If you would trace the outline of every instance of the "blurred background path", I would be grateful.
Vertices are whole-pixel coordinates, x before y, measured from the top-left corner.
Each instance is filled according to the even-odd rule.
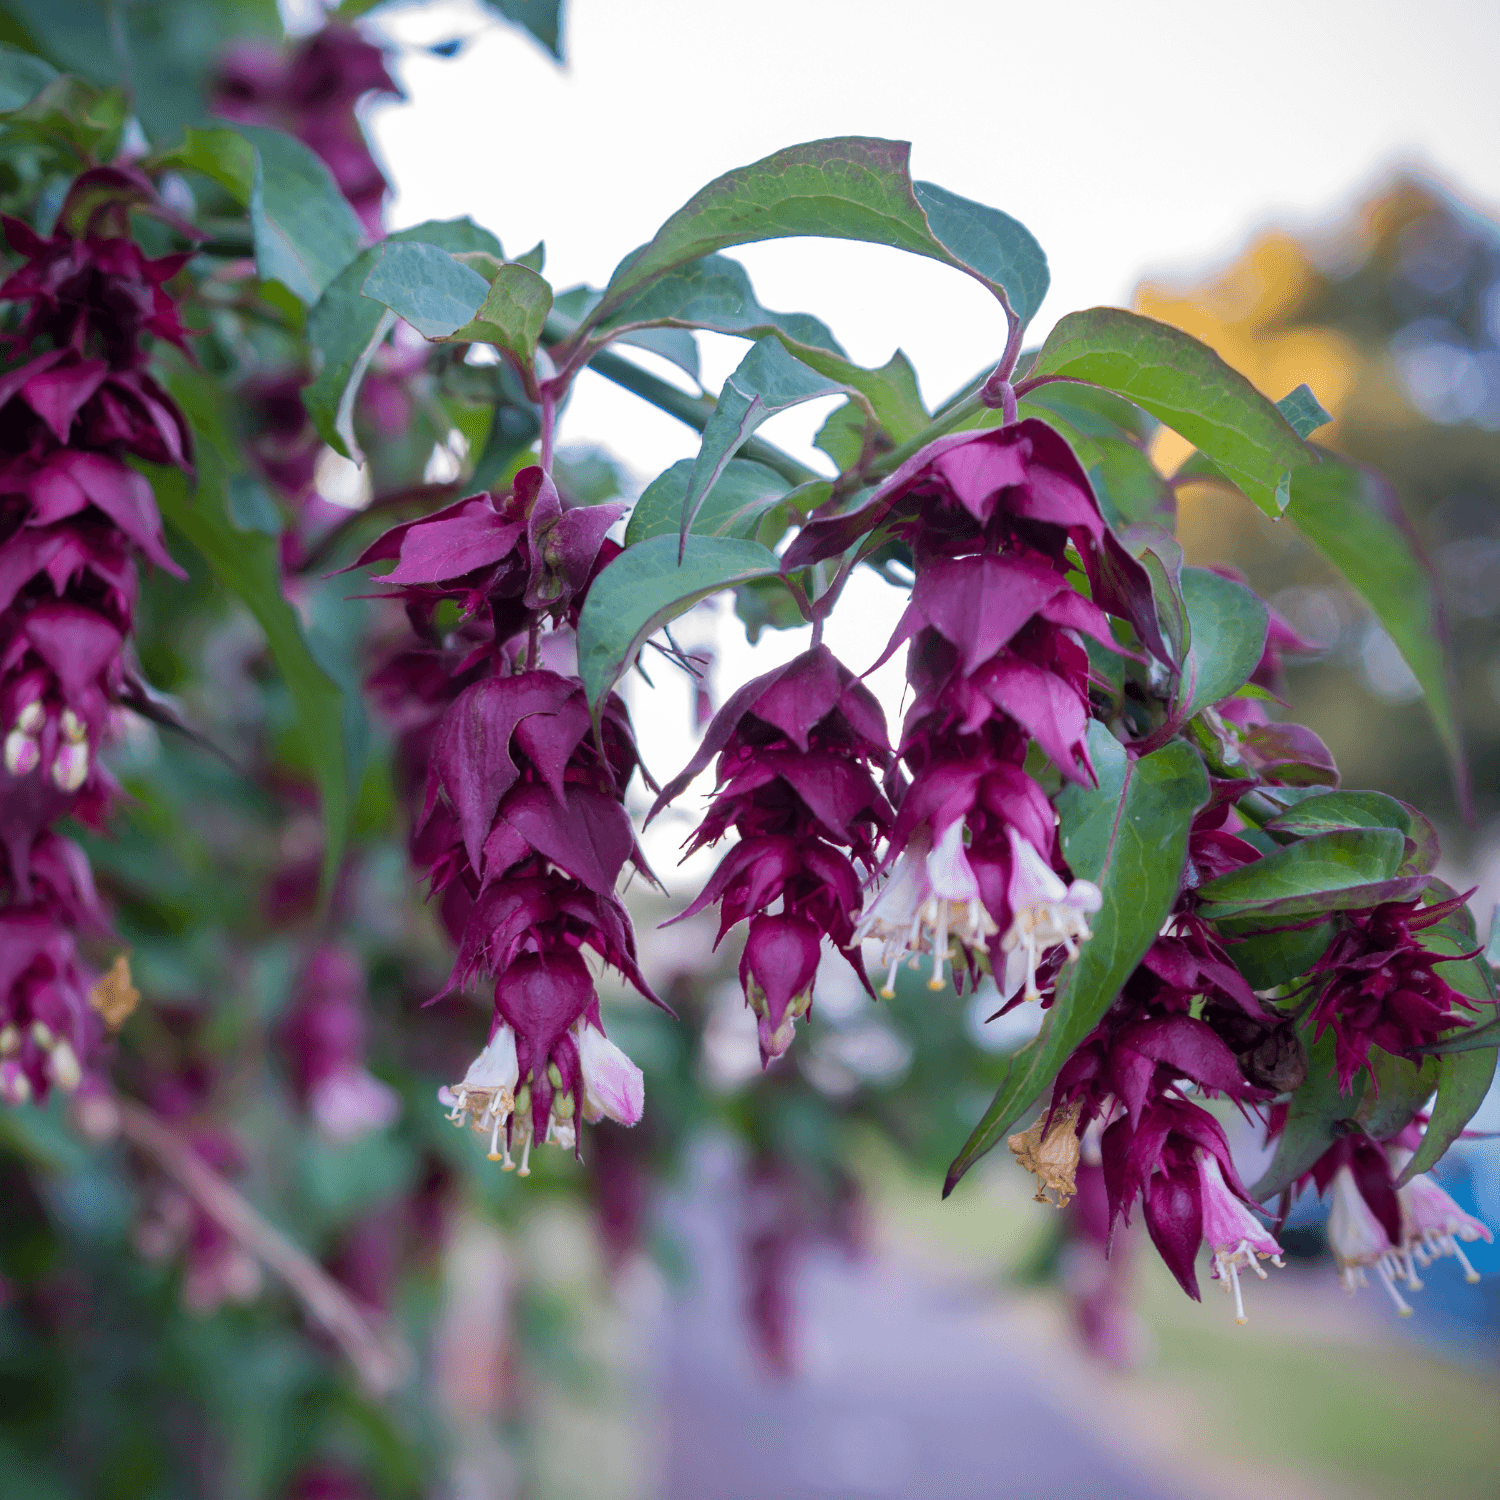
[[[725,1155],[705,1151],[691,1198],[678,1204],[671,1218],[695,1264],[694,1284],[667,1310],[662,1333],[660,1393],[666,1425],[662,1500],[1001,1500],[1066,1500],[1095,1495],[1134,1500],[1178,1494],[1136,1473],[1128,1462],[1079,1430],[1077,1414],[1058,1403],[1013,1341],[1001,1340],[982,1302],[969,1289],[951,1289],[880,1252],[853,1263],[829,1248],[809,1253],[794,1281],[800,1372],[786,1380],[759,1369],[745,1333],[743,1282],[734,1232],[741,1205]]]

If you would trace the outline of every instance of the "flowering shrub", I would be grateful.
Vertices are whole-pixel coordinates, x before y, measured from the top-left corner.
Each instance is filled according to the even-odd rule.
[[[844,1119],[904,1126],[903,1147],[950,1161],[944,1193],[1002,1141],[1069,1220],[1078,1324],[1093,1349],[1127,1364],[1141,1343],[1123,1300],[1133,1218],[1189,1297],[1206,1270],[1245,1321],[1247,1285],[1283,1264],[1286,1219],[1299,1192],[1325,1196],[1338,1277],[1351,1289],[1375,1274],[1403,1314],[1428,1269],[1492,1234],[1428,1174],[1472,1119],[1496,1068],[1495,982],[1466,900],[1437,877],[1438,835],[1420,810],[1377,791],[1347,790],[1318,736],[1279,717],[1284,658],[1308,648],[1232,568],[1188,565],[1175,535],[1175,487],[1205,482],[1301,532],[1383,619],[1457,751],[1436,595],[1375,477],[1312,441],[1327,417],[1306,385],[1272,401],[1186,333],[1117,308],[1072,312],[1027,346],[1049,276],[1041,246],[1011,217],[910,176],[905,144],[852,136],[794,146],[710,182],[596,288],[560,290],[468,219],[383,234],[384,180],[359,123],[368,99],[399,92],[381,48],[341,22],[287,47],[240,38],[194,79],[217,123],[127,131],[124,96],[3,53],[31,94],[0,117],[7,200],[0,436],[0,1098],[14,1120],[36,1120],[57,1091],[94,1172],[130,1188],[116,1228],[190,1312],[287,1319],[264,1289],[291,1288],[333,1403],[330,1349],[353,1364],[372,1403],[410,1378],[401,1278],[429,1276],[460,1192],[514,1222],[527,1195],[588,1194],[614,1267],[645,1242],[650,1183],[714,1112],[743,1138],[745,1309],[766,1364],[786,1371],[796,1346],[790,1271],[803,1242],[859,1243],[854,1179],[780,1126],[800,1109],[824,1149]],[[932,258],[994,295],[994,338],[975,381],[930,412],[904,360],[861,368],[814,317],[768,313],[728,248],[801,234],[869,241]],[[680,773],[658,787],[637,750],[647,648],[698,675],[669,626],[703,600],[731,590],[747,623],[812,627],[808,648],[729,694]],[[690,423],[702,445],[632,502],[556,439],[573,380],[590,368]],[[700,890],[678,891],[655,958],[634,927],[658,885],[631,817],[679,816],[710,767],[713,782],[685,851],[720,850]],[[715,1057],[707,911],[752,1017],[763,1079],[721,1110],[700,1086]],[[856,569],[873,569],[905,599],[889,642],[841,662],[822,638]],[[696,368],[695,329],[743,337],[749,351],[719,394],[688,399],[619,352],[641,342]],[[277,1458],[266,1494],[365,1494],[337,1442],[320,1435]],[[767,415],[830,394],[843,399],[818,441],[838,474],[819,473],[754,434]],[[841,983],[899,1061],[884,1077],[840,1060],[820,1013]],[[960,1038],[968,1004],[1034,1018],[1034,1039],[998,1058]],[[903,650],[909,694],[895,727],[863,676]],[[362,465],[369,494],[352,507],[323,492],[334,456]],[[1170,477],[1147,453],[1163,426],[1194,448]],[[39,1329],[57,1289],[37,1270],[18,1297]],[[1370,534],[1398,560],[1399,586],[1362,565]],[[38,1145],[17,1169],[30,1205],[49,1158]]]

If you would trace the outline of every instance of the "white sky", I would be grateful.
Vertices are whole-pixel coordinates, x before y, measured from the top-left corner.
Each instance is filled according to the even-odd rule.
[[[522,34],[455,0],[375,17],[388,35],[411,43],[473,38],[454,61],[409,54],[398,66],[411,102],[377,110],[373,129],[397,188],[393,225],[468,214],[497,233],[512,256],[545,238],[548,278],[559,289],[583,280],[602,286],[616,262],[707,180],[788,144],[835,134],[871,134],[913,141],[913,174],[1008,211],[1029,226],[1049,255],[1053,283],[1033,334],[1074,308],[1125,302],[1142,275],[1193,274],[1233,256],[1256,228],[1330,221],[1398,164],[1424,165],[1480,204],[1500,205],[1500,118],[1494,79],[1500,48],[1500,5],[1493,0],[1431,0],[1421,8],[1388,0],[1136,0],[1021,5],[995,0],[761,0],[749,6],[713,0],[569,0],[565,70]],[[972,280],[915,256],[847,242],[801,240],[738,248],[765,306],[818,314],[860,363],[881,364],[899,344],[913,360],[931,404],[999,353],[1004,326],[991,300]],[[563,421],[563,443],[602,442],[645,481],[698,446],[691,430],[595,377],[583,377]],[[830,642],[859,671],[877,654],[896,599],[874,578],[836,614]],[[726,688],[803,647],[800,637],[765,638],[753,659],[724,631]],[[648,758],[669,774],[682,757],[685,707],[640,725]],[[768,423],[765,435],[802,454],[830,403],[816,403]],[[705,377],[716,385],[746,347],[738,340],[705,339]]]

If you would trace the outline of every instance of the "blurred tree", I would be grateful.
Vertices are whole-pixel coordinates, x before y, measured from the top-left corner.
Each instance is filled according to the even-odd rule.
[[[1222,274],[1186,285],[1146,282],[1136,291],[1136,308],[1201,338],[1264,390],[1279,395],[1306,381],[1334,419],[1316,441],[1382,471],[1393,484],[1436,569],[1452,633],[1462,719],[1480,822],[1500,816],[1500,225],[1434,182],[1402,176],[1330,229],[1301,236],[1267,232]],[[1315,729],[1332,748],[1347,785],[1379,786],[1458,821],[1441,748],[1421,705],[1418,687],[1384,630],[1295,531],[1202,485],[1180,491],[1180,535],[1190,562],[1235,562],[1319,653],[1289,664],[1289,715]],[[1170,471],[1189,449],[1170,429],[1161,429],[1153,455]]]

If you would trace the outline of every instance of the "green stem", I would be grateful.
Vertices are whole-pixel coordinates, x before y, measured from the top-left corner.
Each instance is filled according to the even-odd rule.
[[[702,433],[716,406],[712,397],[693,397],[624,358],[602,350],[593,356],[588,366],[604,377],[682,421]],[[752,435],[736,449],[737,456],[757,462],[775,471],[795,486],[824,477],[774,445]]]
[[[865,478],[882,478],[893,472],[937,438],[955,429],[970,417],[988,409],[978,390],[951,406],[920,432],[898,446],[878,456],[865,471]]]

